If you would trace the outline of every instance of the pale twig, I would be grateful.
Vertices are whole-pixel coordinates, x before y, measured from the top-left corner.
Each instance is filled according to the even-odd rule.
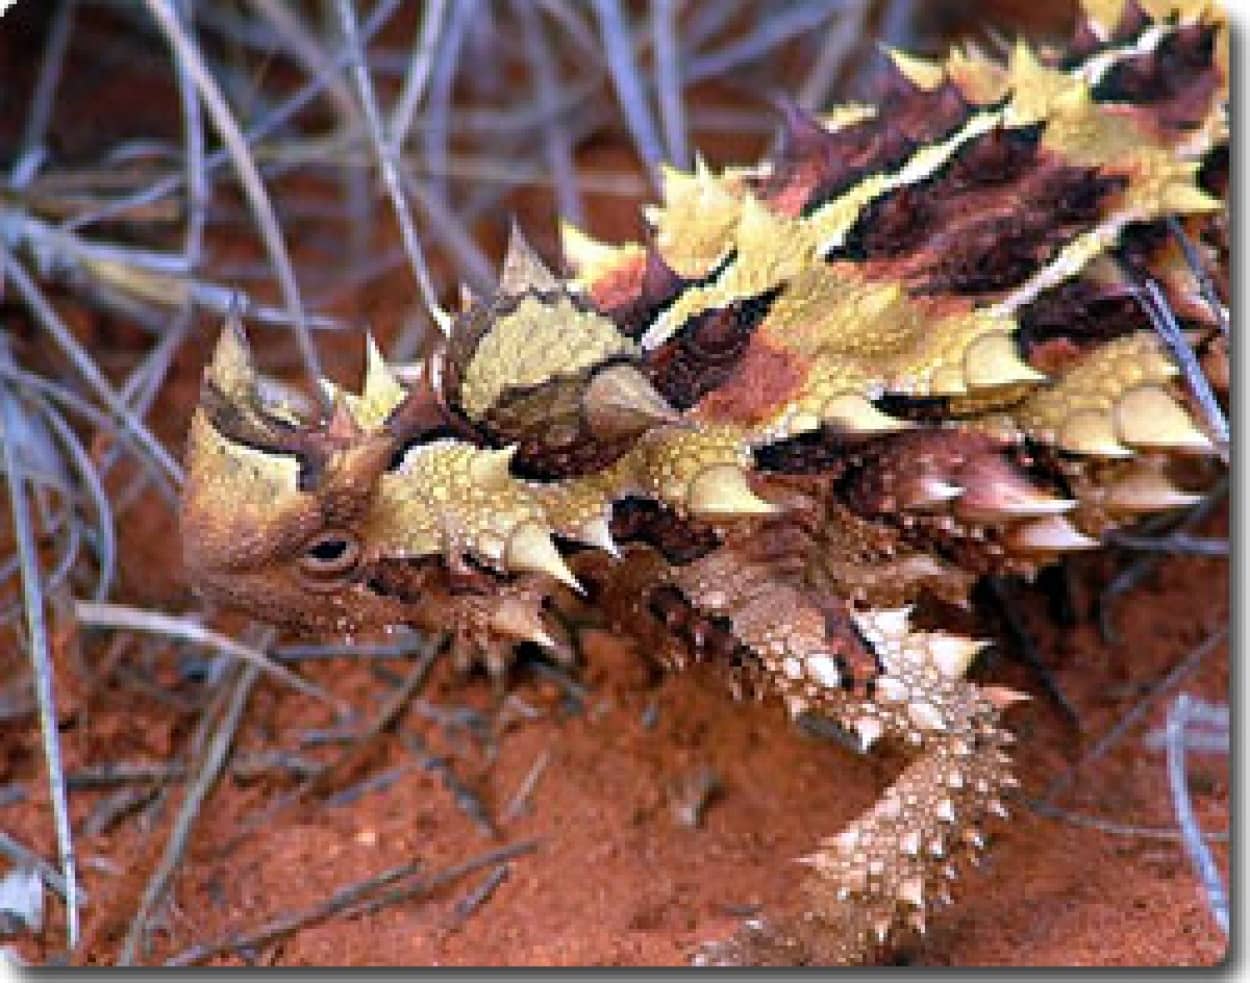
[[[297,8],[280,0],[248,0],[249,5],[273,26],[274,32],[285,47],[311,78],[325,77],[327,95],[342,125],[350,130],[359,119],[359,114],[348,84],[338,76],[339,72],[299,17]]]
[[[323,794],[350,776],[372,750],[378,738],[395,724],[412,698],[423,686],[442,646],[441,640],[426,639],[423,650],[400,685],[388,697],[371,722],[346,750],[321,772],[303,784],[296,793],[300,797]]]
[[[0,235],[10,248],[25,247],[40,274],[49,275],[67,266],[89,266],[93,263],[110,263],[120,266],[133,267],[146,272],[174,276],[189,273],[187,258],[177,252],[155,250],[82,238],[63,226],[54,226],[31,214],[10,208],[1,208],[0,213]]]
[[[393,152],[398,153],[406,141],[418,107],[425,94],[429,82],[440,33],[443,29],[447,0],[430,0],[424,7],[421,32],[414,47],[402,89],[390,115],[388,129],[390,146]]]
[[[254,666],[299,691],[342,710],[344,704],[320,688],[267,657],[264,653],[188,619],[122,605],[78,600],[74,604],[75,615],[82,624],[92,627],[122,629],[164,635],[207,647]]]
[[[650,15],[659,111],[669,159],[677,168],[689,167],[689,154],[685,113],[685,104],[678,38],[677,9],[679,0],[653,0]]]
[[[165,966],[183,966],[196,964],[218,955],[261,947],[298,930],[336,915],[350,918],[419,896],[431,894],[439,888],[483,867],[495,865],[533,851],[538,841],[530,840],[493,850],[471,860],[445,869],[427,878],[417,878],[415,883],[391,891],[378,898],[369,897],[391,884],[414,877],[423,865],[421,861],[411,861],[336,890],[330,897],[306,909],[278,916],[256,929],[236,934],[214,942],[190,947],[166,961]]]
[[[739,15],[744,4],[743,0],[702,0],[694,5],[684,30],[682,40],[683,47],[689,55],[701,48],[739,20]]]
[[[457,269],[470,285],[483,292],[494,288],[494,268],[444,198],[435,193],[429,182],[421,182],[405,165],[402,175],[406,189],[425,215],[427,228],[431,229],[455,260]]]
[[[664,152],[635,60],[632,40],[619,0],[593,0],[610,74],[625,121],[636,150],[646,168],[656,189],[661,188],[658,166],[664,158]]]
[[[235,314],[268,324],[291,324],[289,313],[259,304],[238,288],[189,277],[187,260],[180,254],[167,254],[86,240],[63,228],[52,227],[29,215],[0,208],[0,235],[9,245],[23,247],[41,274],[82,274],[92,289],[91,299],[114,308],[157,331],[165,329],[165,317],[145,317],[146,307],[137,307],[134,300],[164,308],[185,308],[189,303],[221,315]],[[306,318],[309,328],[340,329],[343,322],[317,314]]]
[[[370,914],[383,908],[407,901],[415,897],[432,894],[438,889],[457,880],[466,875],[484,867],[495,865],[534,851],[539,845],[539,840],[533,839],[492,850],[463,863],[446,868],[428,879],[414,884],[396,888],[377,898],[367,899],[351,910],[349,915]]]
[[[563,218],[577,226],[583,226],[585,219],[579,183],[572,156],[569,136],[555,108],[559,99],[559,87],[553,70],[555,62],[533,0],[514,0],[512,6],[520,23],[523,46],[532,77],[538,104],[543,113],[542,131],[545,156],[558,210]]]
[[[1118,637],[1111,622],[1112,600],[1136,585],[1155,567],[1163,553],[1146,553],[1118,573],[1101,593],[1098,602],[1098,618],[1100,633],[1106,642],[1114,642]],[[1229,475],[1222,476],[1197,504],[1184,516],[1171,532],[1175,535],[1198,525],[1226,498],[1229,487]],[[1174,521],[1169,515],[1159,515],[1143,521],[1143,531],[1157,532],[1161,528],[1150,525],[1160,520],[1168,524]]]
[[[110,430],[113,424],[108,416],[75,392],[53,381],[23,370],[0,358],[0,381],[27,391],[33,396],[51,401],[67,408],[83,418],[99,429],[106,431]]]
[[[325,88],[333,83],[334,77],[350,62],[347,53],[338,53],[330,62],[326,70],[310,80],[294,94],[257,120],[244,134],[248,145],[257,143],[287,123],[310,104]],[[94,211],[83,213],[62,224],[62,231],[76,230],[84,225],[117,219],[132,209],[144,208],[176,192],[186,178],[183,173],[172,173],[161,178],[147,187],[130,195],[112,200]],[[403,0],[378,0],[361,31],[366,43],[377,33],[401,4]],[[229,149],[223,146],[206,157],[204,166],[207,173],[211,173],[231,159]]]
[[[1113,835],[1135,838],[1175,842],[1181,841],[1184,835],[1177,828],[1133,825],[1119,823],[1099,817],[1061,809],[1047,803],[1024,800],[1031,809],[1040,815],[1059,820],[1078,827],[1093,829]],[[1202,834],[1202,838],[1209,842],[1229,842],[1230,834],[1226,831],[1217,831]]]
[[[583,16],[584,8],[581,4],[571,4],[564,0],[534,0],[537,6],[563,29],[564,34],[577,48],[581,60],[596,63],[603,62],[603,53],[592,26],[587,23]]]
[[[97,533],[95,551],[98,561],[99,574],[93,594],[96,600],[103,600],[109,593],[116,571],[116,533],[111,505],[93,461],[81,444],[73,430],[44,398],[38,397],[43,417],[52,428],[62,445],[67,451],[92,503],[96,516],[95,528]]]
[[[1212,752],[1227,755],[1230,749],[1230,710],[1227,703],[1212,704],[1196,697],[1190,697],[1185,734],[1185,747],[1187,751]],[[1145,736],[1144,745],[1153,750],[1165,749],[1168,740],[1166,726],[1154,729]]]
[[[180,309],[169,326],[162,334],[156,346],[149,351],[142,362],[127,378],[121,389],[120,395],[139,415],[146,416],[150,410],[171,366],[174,354],[185,339],[191,328],[193,319],[191,308],[187,305]],[[112,446],[101,458],[98,467],[101,476],[108,474],[120,455],[121,448]],[[136,483],[142,482],[145,476],[140,474],[136,476]],[[119,513],[121,504],[128,497],[123,494],[119,499]]]
[[[354,62],[352,66],[370,137],[399,228],[412,271],[430,318],[445,335],[451,331],[450,316],[442,308],[414,225],[401,181],[393,146],[383,131],[381,117],[359,36],[358,26],[349,0],[337,0],[336,7],[346,45],[353,55]]]
[[[1230,924],[1227,891],[1210,851],[1197,824],[1188,790],[1184,736],[1192,701],[1187,693],[1179,693],[1170,708],[1167,719],[1167,769],[1170,792],[1186,851],[1203,887],[1208,904],[1217,923],[1225,936],[1229,936]]]
[[[500,885],[506,880],[510,872],[510,865],[505,863],[497,866],[475,887],[464,897],[455,903],[453,911],[453,928],[459,926],[491,898]]]
[[[1221,459],[1225,464],[1229,464],[1230,436],[1227,420],[1216,399],[1206,376],[1185,338],[1161,289],[1155,280],[1147,279],[1143,289],[1134,286],[1134,291],[1139,303],[1182,370],[1191,392],[1202,410],[1210,436]]]
[[[1159,698],[1174,688],[1198,667],[1205,658],[1228,637],[1229,628],[1226,623],[1211,633],[1179,662],[1160,680],[1148,689],[1138,702],[1114,724],[1078,762],[1054,779],[1039,800],[1042,805],[1050,805],[1059,793],[1072,783],[1080,769],[1099,759],[1118,744],[1129,730],[1140,721]]]
[[[181,60],[174,58],[174,69],[183,117],[184,141],[184,162],[186,177],[187,218],[183,242],[183,254],[189,269],[198,266],[202,253],[205,218],[209,197],[209,185],[204,168],[204,139],[199,101],[193,80]],[[194,7],[190,0],[178,0],[178,15],[184,23],[189,34],[193,29]]]
[[[1107,536],[1106,542],[1125,549],[1147,552],[1215,557],[1227,557],[1230,551],[1228,540],[1195,537],[1182,533],[1175,533],[1157,538],[1140,536],[1114,531]]]
[[[407,658],[422,648],[426,642],[425,636],[414,632],[399,635],[395,640],[381,643],[372,643],[360,641],[335,643],[294,643],[281,646],[274,651],[274,659],[279,662],[289,662],[349,657],[353,659],[398,659]]]
[[[1178,242],[1189,266],[1199,285],[1200,292],[1211,311],[1222,333],[1227,337],[1230,329],[1227,310],[1221,301],[1208,271],[1196,247],[1177,218],[1170,215],[1167,220],[1169,231]]]
[[[117,966],[129,966],[135,963],[149,917],[164,897],[174,873],[180,863],[204,800],[216,782],[230,750],[247,702],[259,674],[259,668],[253,664],[241,665],[230,686],[229,699],[205,752],[201,766],[187,789],[159,862],[146,886],[138,907],[130,923],[117,962]]]
[[[452,5],[451,14],[436,52],[430,83],[422,137],[422,148],[436,178],[429,186],[431,196],[444,202],[447,198],[447,182],[438,177],[445,169],[451,118],[452,94],[461,50],[471,23],[478,14],[480,0],[462,0]]]
[[[90,356],[86,353],[21,263],[10,253],[0,248],[0,261],[7,281],[12,284],[57,346],[70,360],[79,374],[107,408],[122,425],[120,432],[125,439],[135,441],[155,465],[159,474],[176,488],[182,484],[182,470],[165,449],[119,397]]]
[[[61,0],[49,26],[38,78],[29,103],[30,107],[16,157],[17,164],[10,179],[10,185],[17,188],[24,187],[35,174],[44,155],[44,143],[51,120],[55,98],[72,30],[77,0]]]
[[[15,839],[9,834],[0,829],[0,852],[6,856],[14,866],[28,867],[38,872],[44,883],[64,900],[68,897],[68,884],[60,871],[38,854]],[[86,893],[80,886],[76,888],[78,906],[85,906],[88,901]]]
[[[845,72],[847,64],[864,34],[864,27],[871,5],[871,0],[852,0],[833,26],[825,32],[816,61],[809,70],[796,95],[796,103],[808,111],[817,112],[825,108],[830,94]]]
[[[124,762],[82,767],[66,775],[67,786],[70,791],[95,790],[129,784],[161,784],[183,781],[189,769],[183,764],[176,761],[158,762]]]
[[[548,766],[550,761],[550,751],[544,750],[536,759],[502,813],[501,818],[501,824],[507,824],[520,817],[529,806],[529,801],[538,782]]]
[[[310,76],[316,76],[328,68],[327,56],[300,19],[296,8],[282,0],[250,0],[252,6],[268,20],[286,48]],[[366,174],[357,169],[345,169],[339,173],[350,212],[349,221],[350,253],[354,261],[367,254],[372,222],[373,199]],[[354,136],[363,130],[360,113],[347,85],[343,80],[333,76],[327,93],[339,121],[340,132]]]
[[[178,60],[185,65],[194,81],[217,131],[229,152],[247,198],[255,215],[261,236],[268,252],[287,308],[291,315],[296,338],[309,380],[315,384],[324,375],[309,331],[293,268],[285,246],[284,235],[242,133],[218,85],[167,0],[143,0],[173,47]],[[328,398],[321,387],[314,385],[317,397],[328,410]]]
[[[780,45],[798,36],[817,30],[832,17],[837,8],[844,6],[847,0],[813,0],[761,19],[756,29],[713,52],[689,59],[685,80],[690,83],[723,76],[744,65],[769,55]]]
[[[20,407],[13,393],[0,388],[0,421],[3,425],[3,461],[10,502],[10,511],[20,561],[30,658],[33,672],[54,825],[65,886],[67,941],[71,951],[77,946],[79,933],[79,918],[74,850],[62,764],[53,676],[47,632],[45,605],[37,549],[28,507],[19,440],[22,427]]]
[[[430,754],[422,738],[415,733],[401,733],[400,739],[406,749],[419,759],[420,766],[425,770],[439,775],[443,785],[455,804],[474,824],[485,837],[498,838],[500,832],[488,809],[479,795],[460,778],[447,757]]]
[[[277,916],[256,929],[230,936],[215,942],[195,945],[166,960],[164,966],[183,966],[192,965],[215,956],[246,949],[254,949],[333,916],[369,894],[396,881],[410,877],[419,871],[424,862],[418,860],[402,864],[334,891],[328,898],[306,909]]]
[[[454,118],[447,124],[458,134],[479,137],[494,137],[510,134],[529,139],[532,145],[532,131],[546,122],[552,115],[566,117],[601,90],[602,78],[597,71],[586,78],[564,84],[557,93],[557,100],[552,106],[544,107],[528,99],[506,109],[482,106],[469,106],[458,108]],[[451,151],[444,149],[441,161],[431,160],[428,152],[421,155],[420,165],[422,170],[434,174],[452,173],[446,158]],[[412,130],[424,133],[435,127],[428,114],[414,121]]]

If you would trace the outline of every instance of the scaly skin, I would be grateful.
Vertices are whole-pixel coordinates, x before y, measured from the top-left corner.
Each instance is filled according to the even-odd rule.
[[[557,592],[573,589],[676,670],[696,658],[724,665],[736,688],[778,698],[792,711],[827,715],[869,748],[883,740],[904,748],[911,760],[879,802],[804,858],[809,870],[790,904],[701,955],[708,962],[863,962],[922,924],[959,857],[976,849],[1012,778],[1002,711],[1020,695],[964,678],[982,642],[912,624],[908,606],[927,597],[962,605],[981,575],[1027,573],[1137,517],[1195,501],[1168,478],[1174,461],[1214,450],[1191,416],[1176,370],[1132,296],[1133,279],[1155,278],[1191,333],[1213,338],[1217,321],[1163,223],[1176,219],[1196,242],[1217,288],[1226,289],[1227,29],[1219,10],[1198,2],[1087,0],[1085,21],[1064,57],[1019,45],[1004,65],[956,51],[940,65],[897,53],[877,107],[840,107],[819,120],[790,107],[779,155],[756,168],[666,172],[663,204],[646,209],[649,242],[612,246],[565,228],[565,253],[575,278],[557,278],[515,233],[494,298],[470,304],[435,357],[401,381],[372,347],[360,396],[332,386],[334,414],[311,422],[266,401],[239,328],[223,331],[190,432],[183,525],[188,569],[202,593],[275,622],[316,632],[401,624],[452,632],[458,657],[504,671],[512,646],[526,639],[567,654],[544,609]]]

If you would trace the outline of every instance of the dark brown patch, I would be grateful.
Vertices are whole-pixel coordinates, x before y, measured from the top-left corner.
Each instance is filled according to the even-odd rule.
[[[946,396],[914,396],[898,393],[885,393],[874,402],[877,408],[891,417],[919,423],[937,424],[951,418],[951,400]]]
[[[928,429],[875,438],[851,454],[835,486],[834,499],[868,521],[893,527],[900,541],[918,552],[931,554],[974,576],[992,573],[1019,572],[1028,568],[1028,561],[1013,556],[1000,545],[1002,527],[960,519],[948,508],[908,509],[903,504],[920,476],[936,477],[969,488],[974,497],[976,483],[993,474],[1015,473],[1043,491],[1059,497],[1072,497],[1058,456],[1027,441],[1022,445],[1004,443],[988,435],[964,430]]]
[[[905,432],[881,437],[867,444],[855,454],[850,467],[839,485],[839,499],[862,517],[892,516],[900,507],[900,489],[920,476],[928,475],[949,480],[970,460],[978,456],[999,454],[1003,446],[992,437],[980,433],[936,428]]]
[[[444,559],[440,556],[403,559],[385,558],[372,562],[363,569],[359,579],[376,595],[395,599],[406,604],[412,604],[436,594],[447,594],[450,590],[450,575]]]
[[[633,292],[621,291],[614,295],[610,293],[605,297],[596,292],[593,299],[602,313],[613,321],[623,334],[635,339],[639,338],[659,314],[670,306],[685,289],[696,281],[684,278],[669,266],[652,242],[648,244],[640,278],[634,270]]]
[[[863,437],[851,438],[841,436],[827,427],[822,430],[806,433],[757,448],[754,452],[754,466],[756,471],[790,475],[825,475],[834,478],[839,477],[856,449],[864,446],[871,439]]]
[[[841,143],[856,146],[855,156],[841,159],[821,171],[815,172],[801,214],[810,215],[871,175],[891,172],[902,166],[918,148],[919,144],[890,122],[870,120],[837,130],[833,135]]]
[[[752,192],[773,209],[790,217],[809,212],[872,173],[897,167],[914,151],[915,144],[899,130],[891,128],[875,118],[830,131],[809,113],[789,99],[778,102],[783,119],[777,147],[765,176],[751,181]]]
[[[1073,69],[1099,52],[1115,47],[1121,47],[1135,40],[1151,22],[1135,0],[1130,0],[1125,5],[1118,22],[1112,29],[1105,40],[1100,38],[1086,18],[1078,14],[1072,40],[1066,45],[1061,58],[1057,62],[1058,66],[1067,70]]]
[[[890,59],[883,57],[878,82],[878,113],[872,118],[831,131],[791,101],[780,102],[784,122],[768,175],[754,182],[751,190],[776,210],[790,216],[809,214],[872,174],[896,170],[922,146],[942,138],[960,127],[971,111],[956,85],[948,81],[931,92],[920,89],[902,75]]]
[[[666,505],[647,499],[630,497],[614,503],[610,526],[613,538],[620,544],[639,542],[647,544],[662,554],[667,562],[676,565],[683,565],[708,554],[721,543],[711,524],[694,519],[683,518]]]
[[[1035,350],[1053,341],[1063,341],[1081,350],[1139,330],[1149,329],[1150,325],[1137,302],[1126,288],[1096,281],[1086,277],[1078,277],[1064,282],[1042,293],[1018,313],[1019,332],[1018,337],[1025,355],[1032,361]]]
[[[880,118],[888,120],[910,139],[920,144],[931,144],[954,132],[968,117],[972,108],[964,98],[958,86],[949,80],[944,80],[936,89],[929,91],[921,90],[902,74],[892,60],[882,55],[885,66],[883,73],[883,91],[877,102]]]
[[[1039,370],[1052,377],[1060,376],[1080,362],[1084,351],[1068,338],[1052,338],[1034,345],[1029,352],[1029,362]]]
[[[830,257],[856,260],[866,277],[902,281],[915,293],[977,295],[1004,290],[1022,283],[1061,249],[1073,236],[1096,223],[1107,204],[1126,182],[1122,176],[1100,174],[1097,169],[1070,166],[1037,150],[1037,128],[995,130],[971,141],[942,170],[926,181],[887,193],[867,207],[849,232],[845,244]]]
[[[1222,81],[1214,64],[1214,51],[1217,29],[1212,25],[1190,24],[1179,28],[1164,38],[1153,51],[1125,58],[1112,67],[1093,89],[1093,97],[1100,102],[1125,103],[1148,107],[1153,129],[1174,137],[1186,129],[1198,125],[1205,116]]]
[[[734,303],[727,307],[703,311],[691,317],[670,340],[646,355],[644,369],[657,389],[671,405],[681,410],[689,409],[706,395],[726,383],[732,376],[749,348],[754,331],[767,315],[780,291],[780,287],[759,296]]]
[[[1230,147],[1226,143],[1212,149],[1204,158],[1201,164],[1198,176],[1198,183],[1201,188],[1214,196],[1222,199],[1226,197],[1228,192],[1230,161]]]

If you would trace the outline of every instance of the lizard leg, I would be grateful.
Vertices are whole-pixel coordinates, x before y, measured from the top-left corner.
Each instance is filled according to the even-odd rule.
[[[981,847],[980,825],[991,815],[1005,813],[998,796],[1014,782],[1006,749],[1012,737],[999,726],[1000,711],[1017,696],[1002,689],[978,687],[962,675],[979,644],[956,636],[912,629],[905,609],[856,612],[840,602],[815,599],[798,584],[778,579],[770,565],[744,563],[731,554],[718,553],[672,572],[671,583],[697,611],[730,628],[735,639],[748,650],[754,683],[783,698],[792,713],[818,712],[836,721],[867,748],[881,739],[908,750],[912,760],[879,800],[838,834],[825,839],[802,862],[810,868],[790,907],[766,923],[753,919],[729,942],[704,950],[702,961],[731,964],[816,962],[842,964],[863,963],[906,931],[922,930],[929,908],[945,896],[944,883],[960,857]]]

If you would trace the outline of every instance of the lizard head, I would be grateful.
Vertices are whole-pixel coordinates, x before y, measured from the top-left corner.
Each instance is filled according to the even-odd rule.
[[[240,326],[226,325],[203,379],[201,399],[190,426],[187,449],[187,477],[181,509],[185,565],[196,589],[205,596],[269,622],[308,629],[341,631],[398,623],[411,613],[391,570],[392,589],[381,589],[389,558],[370,532],[380,479],[410,439],[437,415],[426,386],[405,387],[387,370],[370,342],[367,378],[360,397],[332,388],[333,412],[310,421],[258,375]],[[412,590],[416,566],[406,581]]]
[[[185,559],[192,581],[203,595],[267,621],[321,631],[394,624],[437,625],[446,619],[448,596],[486,598],[521,589],[527,577],[581,589],[560,552],[571,541],[615,552],[608,526],[613,500],[623,489],[652,484],[650,466],[669,474],[663,448],[625,461],[649,428],[673,424],[678,417],[638,368],[636,344],[561,284],[515,231],[493,300],[467,305],[445,344],[415,379],[400,381],[370,341],[363,387],[358,396],[323,381],[334,410],[314,420],[268,392],[237,325],[226,325],[204,377],[201,399],[189,432],[182,521]],[[701,470],[697,452],[678,471]],[[681,498],[687,484],[672,482]]]

